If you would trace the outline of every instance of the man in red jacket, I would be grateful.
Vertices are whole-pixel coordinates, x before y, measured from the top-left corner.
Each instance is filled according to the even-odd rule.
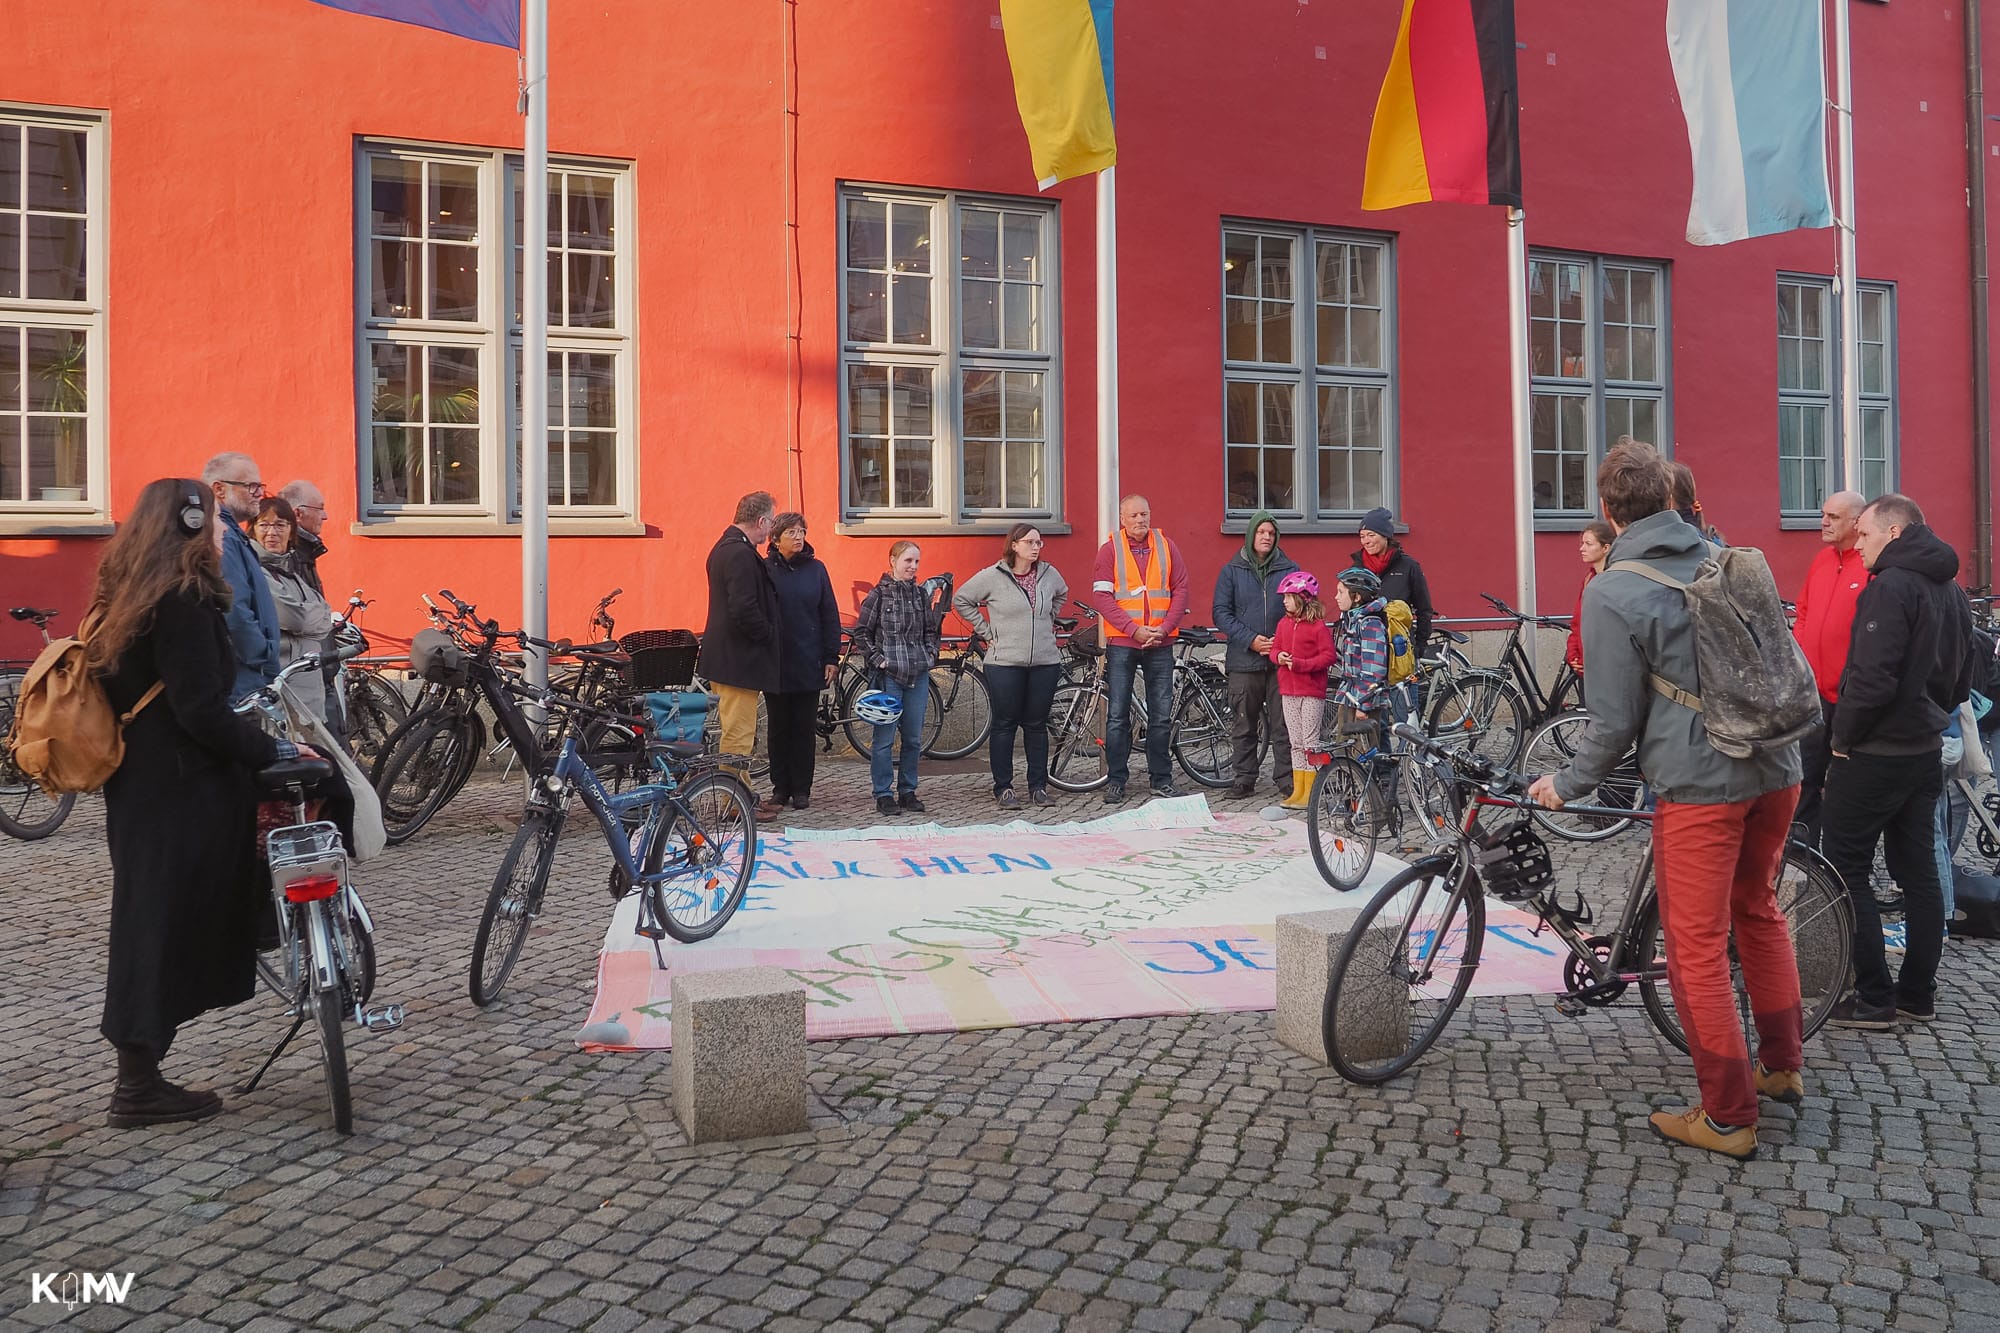
[[[1857,545],[1857,521],[1866,501],[1855,491],[1842,491],[1826,498],[1821,515],[1822,550],[1816,555],[1797,603],[1795,634],[1814,673],[1823,705],[1825,727],[1802,742],[1803,786],[1795,821],[1804,826],[1808,841],[1816,847],[1819,843],[1821,799],[1829,763],[1828,741],[1841,679],[1846,663],[1857,601],[1870,576]]]

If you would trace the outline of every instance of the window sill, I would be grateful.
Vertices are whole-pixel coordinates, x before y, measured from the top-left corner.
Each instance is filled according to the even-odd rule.
[[[1534,521],[1534,529],[1536,533],[1580,533],[1597,520],[1592,516],[1578,515],[1559,515],[1537,516]]]
[[[1070,535],[1073,530],[1070,524],[1031,518],[1013,519],[980,518],[957,522],[940,518],[902,518],[882,516],[850,519],[836,523],[835,534],[843,536],[894,537],[945,536],[1005,536],[1017,522],[1029,523],[1045,536]]]
[[[1779,531],[1811,531],[1816,532],[1820,531],[1821,520],[1818,515],[1808,516],[1789,516],[1781,515],[1779,521]]]
[[[349,524],[348,530],[351,535],[366,537],[422,537],[519,538],[523,531],[520,523],[505,523],[486,517],[453,518],[431,517],[381,518]],[[552,538],[601,536],[624,537],[644,536],[655,530],[639,520],[619,517],[597,518],[550,518],[548,530]]]
[[[1275,517],[1282,538],[1290,534],[1357,536],[1360,530],[1360,515],[1310,521],[1300,518],[1290,518],[1278,513]],[[1249,530],[1249,516],[1229,515],[1223,519],[1220,531],[1227,535],[1245,536]],[[1400,536],[1410,531],[1408,524],[1397,522],[1394,535]]]
[[[44,515],[22,514],[0,515],[0,537],[40,537],[51,538],[82,537],[99,538],[113,536],[117,526],[99,516],[80,514]]]

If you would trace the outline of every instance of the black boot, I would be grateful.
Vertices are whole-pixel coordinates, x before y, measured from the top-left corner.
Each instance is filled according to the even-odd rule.
[[[111,1128],[135,1128],[172,1123],[202,1121],[221,1112],[222,1104],[216,1093],[184,1089],[165,1080],[159,1073],[159,1057],[147,1047],[123,1045],[117,1046],[119,1071],[106,1122]]]

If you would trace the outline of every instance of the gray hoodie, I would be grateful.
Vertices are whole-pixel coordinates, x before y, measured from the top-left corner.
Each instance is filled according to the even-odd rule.
[[[1034,601],[1032,607],[1019,582],[1002,563],[986,567],[967,580],[954,595],[953,607],[989,645],[984,661],[988,666],[1019,667],[1061,664],[1061,654],[1056,641],[1053,619],[1068,599],[1069,591],[1061,573],[1044,561],[1038,565]]]
[[[1657,692],[1649,681],[1651,672],[1699,695],[1693,630],[1682,593],[1636,574],[1608,568],[1588,583],[1583,596],[1584,660],[1589,663],[1588,690],[1589,725],[1572,762],[1555,778],[1556,793],[1566,801],[1585,801],[1636,742],[1640,771],[1661,801],[1688,804],[1720,804],[1744,801],[1800,782],[1801,766],[1797,745],[1750,759],[1732,759],[1711,746],[1699,714]],[[1672,510],[1636,521],[1615,539],[1607,565],[1631,559],[1645,562],[1686,583],[1713,548]]]

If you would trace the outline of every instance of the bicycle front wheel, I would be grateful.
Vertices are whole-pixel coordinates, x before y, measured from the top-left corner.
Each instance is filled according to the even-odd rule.
[[[1803,1037],[1809,1038],[1822,1027],[1847,988],[1853,937],[1852,907],[1839,877],[1816,852],[1788,842],[1775,886],[1778,905],[1786,916],[1800,984]],[[1657,1029],[1684,1053],[1690,1049],[1666,972],[1666,945],[1654,887],[1648,886],[1649,901],[1635,930],[1641,998]],[[1732,984],[1736,994],[1739,1024],[1755,1029],[1750,998],[1733,939],[1729,951]]]
[[[1227,788],[1234,780],[1232,747],[1227,709],[1205,684],[1195,683],[1185,690],[1173,717],[1172,751],[1181,768],[1196,783],[1209,788]]]
[[[414,836],[465,784],[477,759],[476,720],[432,713],[414,717],[397,731],[378,760],[373,780],[380,802],[387,844],[397,845]]]
[[[1446,747],[1469,749],[1501,767],[1515,768],[1525,739],[1527,707],[1516,686],[1497,672],[1478,672],[1432,685],[1425,731]]]
[[[0,677],[0,831],[23,840],[37,840],[53,834],[67,818],[77,799],[73,793],[52,797],[45,794],[36,783],[17,767],[4,741],[12,728],[15,705],[23,675],[11,673]]]
[[[1338,755],[1315,772],[1307,809],[1308,839],[1314,862],[1322,878],[1336,890],[1350,891],[1363,884],[1374,858],[1377,832],[1383,825],[1379,792],[1356,761]]]
[[[1552,718],[1535,731],[1525,748],[1520,770],[1531,777],[1558,773],[1574,759],[1590,721],[1586,714],[1571,711]],[[1529,813],[1545,829],[1565,839],[1592,842],[1606,840],[1631,827],[1633,819],[1548,810],[1535,804]],[[1645,803],[1645,783],[1637,768],[1636,752],[1628,754],[1581,803],[1623,810],[1640,810]]]
[[[992,711],[989,691],[981,669],[976,663],[968,663],[962,669],[951,666],[934,667],[931,673],[933,706],[939,711],[938,730],[923,751],[924,756],[956,760],[972,753],[989,739],[992,725]],[[931,729],[926,718],[926,733]]]
[[[1085,792],[1102,786],[1107,780],[1104,743],[1106,697],[1095,685],[1059,685],[1050,708],[1048,774],[1050,785],[1067,792]]]
[[[1438,857],[1418,862],[1391,879],[1362,910],[1347,934],[1330,974],[1323,1014],[1323,1039],[1331,1066],[1352,1083],[1379,1084],[1407,1070],[1434,1044],[1465,997],[1479,962],[1485,924],[1485,904],[1480,886],[1468,876],[1462,894],[1454,891],[1458,868],[1454,858]]]
[[[519,831],[501,863],[476,932],[469,981],[470,997],[476,1006],[485,1007],[496,1001],[520,956],[533,919],[539,913],[563,823],[562,813],[548,807],[530,807],[525,811]]]
[[[683,809],[662,821],[645,850],[642,869],[650,875],[678,865],[679,874],[650,885],[655,915],[674,940],[689,944],[710,938],[723,928],[744,899],[756,862],[756,825],[750,789],[731,773],[717,770],[695,779],[682,788],[679,797]]]
[[[353,1131],[352,1105],[342,1023],[346,1015],[340,988],[334,986],[314,991],[314,1007],[322,1058],[334,1128],[342,1135],[351,1135]]]
[[[409,717],[408,705],[399,692],[377,672],[349,671],[343,699],[349,745],[358,765],[370,770],[385,748],[391,735]]]

